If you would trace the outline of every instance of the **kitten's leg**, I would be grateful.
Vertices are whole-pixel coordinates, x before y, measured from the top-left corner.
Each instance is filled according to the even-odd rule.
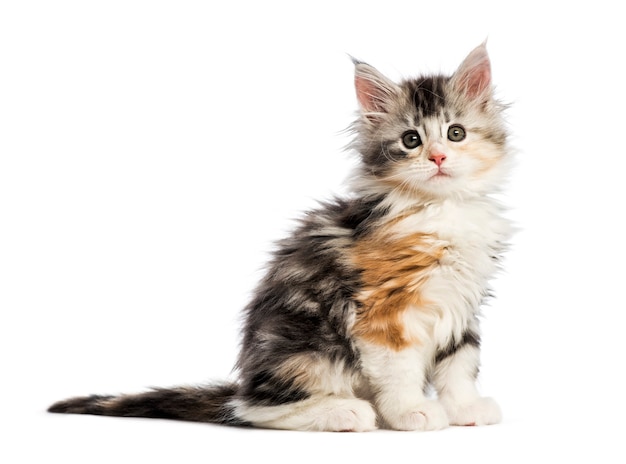
[[[254,405],[244,401],[235,401],[233,404],[236,414],[257,427],[292,430],[325,431],[335,431],[342,432],[347,431],[360,432],[376,430],[376,414],[370,403],[362,399],[333,396],[320,396],[316,395],[306,400],[277,406],[270,406]]]
[[[360,346],[363,372],[369,380],[375,396],[375,403],[382,420],[387,427],[398,430],[435,430],[444,428],[448,426],[448,420],[445,410],[439,402],[426,398],[424,391],[428,355],[418,348],[413,347],[398,351],[385,347],[366,343]]]
[[[237,417],[258,427],[298,430],[337,431],[366,431],[376,429],[376,414],[372,405],[367,401],[357,398],[354,393],[354,389],[360,382],[360,376],[356,370],[348,367],[341,361],[332,361],[314,352],[296,354],[279,363],[257,364],[248,368],[237,398],[230,403]]]
[[[451,425],[486,425],[501,422],[501,414],[499,406],[492,398],[481,397],[475,385],[478,371],[480,350],[477,343],[464,343],[447,355],[437,363],[434,374],[433,383],[438,393],[440,401],[446,410]]]

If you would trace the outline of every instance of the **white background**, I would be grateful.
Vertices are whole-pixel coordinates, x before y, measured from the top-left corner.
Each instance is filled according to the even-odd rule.
[[[331,2],[25,1],[0,3],[0,461],[9,463],[190,462],[561,462],[574,457],[589,462],[624,462],[624,269],[625,250],[624,197],[625,84],[623,11],[617,2],[551,2],[337,1]],[[513,104],[508,114],[519,158],[506,198],[521,229],[495,287],[498,296],[485,310],[482,391],[499,399],[505,415],[502,425],[419,434],[381,431],[361,435],[245,430],[203,424],[45,414],[51,402],[76,394],[134,392],[149,386],[196,383],[229,377],[237,350],[240,311],[251,293],[272,243],[290,230],[291,218],[341,189],[353,161],[342,151],[356,106],[350,54],[372,64],[394,79],[430,71],[452,72],[468,52],[487,37],[499,97]]]

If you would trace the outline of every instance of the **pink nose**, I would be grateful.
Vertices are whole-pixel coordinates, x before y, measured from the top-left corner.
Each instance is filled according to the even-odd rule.
[[[444,161],[446,158],[445,154],[441,153],[431,153],[428,159],[433,162],[438,166],[441,166]]]

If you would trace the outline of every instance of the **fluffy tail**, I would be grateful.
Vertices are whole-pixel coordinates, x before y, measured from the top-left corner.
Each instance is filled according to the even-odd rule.
[[[155,418],[217,423],[240,426],[245,426],[250,424],[237,418],[230,403],[236,394],[237,384],[224,384],[205,387],[180,387],[169,389],[161,388],[137,394],[116,396],[106,396],[96,395],[72,398],[54,403],[47,411],[54,413],[83,414],[128,417],[136,417]]]

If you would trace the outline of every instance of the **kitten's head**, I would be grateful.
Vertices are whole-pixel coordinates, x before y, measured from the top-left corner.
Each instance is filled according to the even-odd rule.
[[[355,125],[356,135],[354,146],[361,155],[367,178],[379,188],[394,190],[424,198],[447,198],[493,192],[501,182],[506,162],[506,133],[501,115],[503,107],[493,97],[490,63],[484,43],[472,51],[452,76],[423,76],[396,84],[365,63],[355,62],[355,85],[360,108],[360,116]]]

